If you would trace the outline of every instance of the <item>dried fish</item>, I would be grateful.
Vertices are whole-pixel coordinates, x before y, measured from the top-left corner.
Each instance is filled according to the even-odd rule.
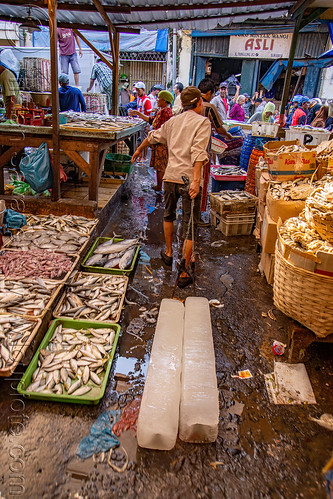
[[[314,255],[316,255],[320,251],[329,253],[333,253],[333,245],[322,239],[318,233],[313,229],[311,228],[304,215],[304,211],[297,217],[290,218],[283,223],[279,230],[280,235],[284,242],[292,248]]]

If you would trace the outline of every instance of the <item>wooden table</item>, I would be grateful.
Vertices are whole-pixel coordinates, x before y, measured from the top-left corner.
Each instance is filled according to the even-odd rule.
[[[60,134],[59,139],[60,149],[89,177],[89,200],[98,202],[98,188],[103,168],[106,153],[108,149],[119,141],[129,139],[134,143],[137,134],[141,129],[143,124],[136,125],[117,132],[111,132],[103,130],[94,131],[90,130],[76,130],[60,129]],[[22,125],[0,125],[0,195],[4,195],[4,167],[14,154],[18,154],[26,147],[38,147],[45,141],[50,149],[52,149],[52,127],[41,127]],[[89,163],[83,159],[79,153],[83,151],[89,152]]]

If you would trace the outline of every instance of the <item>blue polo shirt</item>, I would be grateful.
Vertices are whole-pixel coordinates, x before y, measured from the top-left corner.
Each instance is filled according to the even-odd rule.
[[[86,106],[84,98],[81,92],[78,88],[67,85],[68,86],[61,86],[59,89],[59,105],[60,111],[65,111],[72,110],[76,112],[86,112]]]

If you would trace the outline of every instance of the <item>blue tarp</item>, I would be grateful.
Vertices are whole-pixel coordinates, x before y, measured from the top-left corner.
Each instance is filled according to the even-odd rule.
[[[261,79],[260,82],[267,90],[271,90],[275,82],[280,75],[282,70],[286,68],[288,64],[288,60],[278,60],[273,63],[265,74]],[[293,68],[312,67],[322,68],[332,66],[333,64],[333,58],[325,58],[325,59],[305,61],[293,61]]]
[[[168,40],[168,29],[151,31],[142,29],[140,34],[136,34],[120,33],[120,42],[119,40],[120,51],[127,52],[167,52]],[[99,51],[111,51],[110,43],[108,34],[103,32],[86,31],[82,31],[82,33]],[[41,27],[42,31],[40,32],[34,32],[33,39],[33,43],[34,47],[49,47],[49,29],[46,27]],[[88,48],[86,44],[81,41],[82,48]]]

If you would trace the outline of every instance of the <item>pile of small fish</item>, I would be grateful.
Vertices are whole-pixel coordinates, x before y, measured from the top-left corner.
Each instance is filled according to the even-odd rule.
[[[40,316],[50,300],[52,293],[58,285],[57,282],[44,280],[38,277],[33,279],[21,279],[17,280],[3,279],[0,280],[0,314],[9,313],[35,317]]]
[[[139,239],[128,239],[115,243],[114,242],[114,238],[113,238],[97,246],[93,254],[84,264],[86,266],[109,268],[127,269],[131,265],[139,243]]]
[[[109,320],[116,321],[117,316],[122,302],[122,297],[125,295],[128,278],[123,276],[111,275],[101,275],[85,274],[79,273],[76,280],[66,286],[66,290],[64,298],[60,303],[55,312],[55,316],[61,316],[70,317],[76,319],[85,319],[102,321]]]
[[[318,251],[333,253],[333,245],[322,239],[316,231],[310,227],[302,212],[299,217],[290,218],[283,223],[279,230],[280,235],[285,243],[289,245],[292,248],[306,252],[313,255],[317,255]]]
[[[109,359],[115,337],[115,331],[110,328],[90,328],[77,330],[59,325],[56,329],[46,349],[40,349],[37,367],[32,376],[31,383],[26,391],[47,394],[81,396],[89,392],[93,388],[101,385],[105,370],[105,365]]]
[[[0,369],[7,367],[13,364],[17,355],[28,339],[31,333],[36,326],[37,322],[33,322],[11,314],[2,314],[0,317]]]
[[[122,130],[144,122],[140,118],[130,117],[120,117],[96,113],[82,113],[71,111],[67,111],[60,114],[67,116],[67,125],[62,125],[62,128],[70,127],[74,127],[100,129],[110,129],[115,131]]]
[[[25,251],[37,248],[60,252],[68,254],[76,254],[88,240],[88,235],[84,236],[78,231],[74,229],[68,229],[68,231],[59,231],[52,229],[45,229],[38,230],[34,227],[29,227],[13,236],[6,247],[18,249]]]
[[[67,232],[72,229],[76,230],[78,232],[82,235],[87,235],[95,227],[97,223],[97,219],[88,219],[82,216],[66,215],[59,217],[51,214],[47,215],[36,216],[32,215],[28,218],[27,225],[35,228],[36,229],[51,229],[56,230],[60,232]]]
[[[71,270],[73,263],[72,259],[66,255],[45,250],[34,249],[27,251],[3,251],[0,257],[0,272],[6,276],[12,278],[39,277],[52,279],[63,277],[67,272]]]
[[[273,152],[276,154],[288,154],[302,152],[308,152],[308,150],[306,147],[298,145],[288,145],[290,146],[283,145],[276,151]]]
[[[238,166],[228,165],[219,165],[221,166],[217,166],[211,167],[211,172],[215,175],[235,175],[240,176],[246,175],[247,172],[243,169]]]

